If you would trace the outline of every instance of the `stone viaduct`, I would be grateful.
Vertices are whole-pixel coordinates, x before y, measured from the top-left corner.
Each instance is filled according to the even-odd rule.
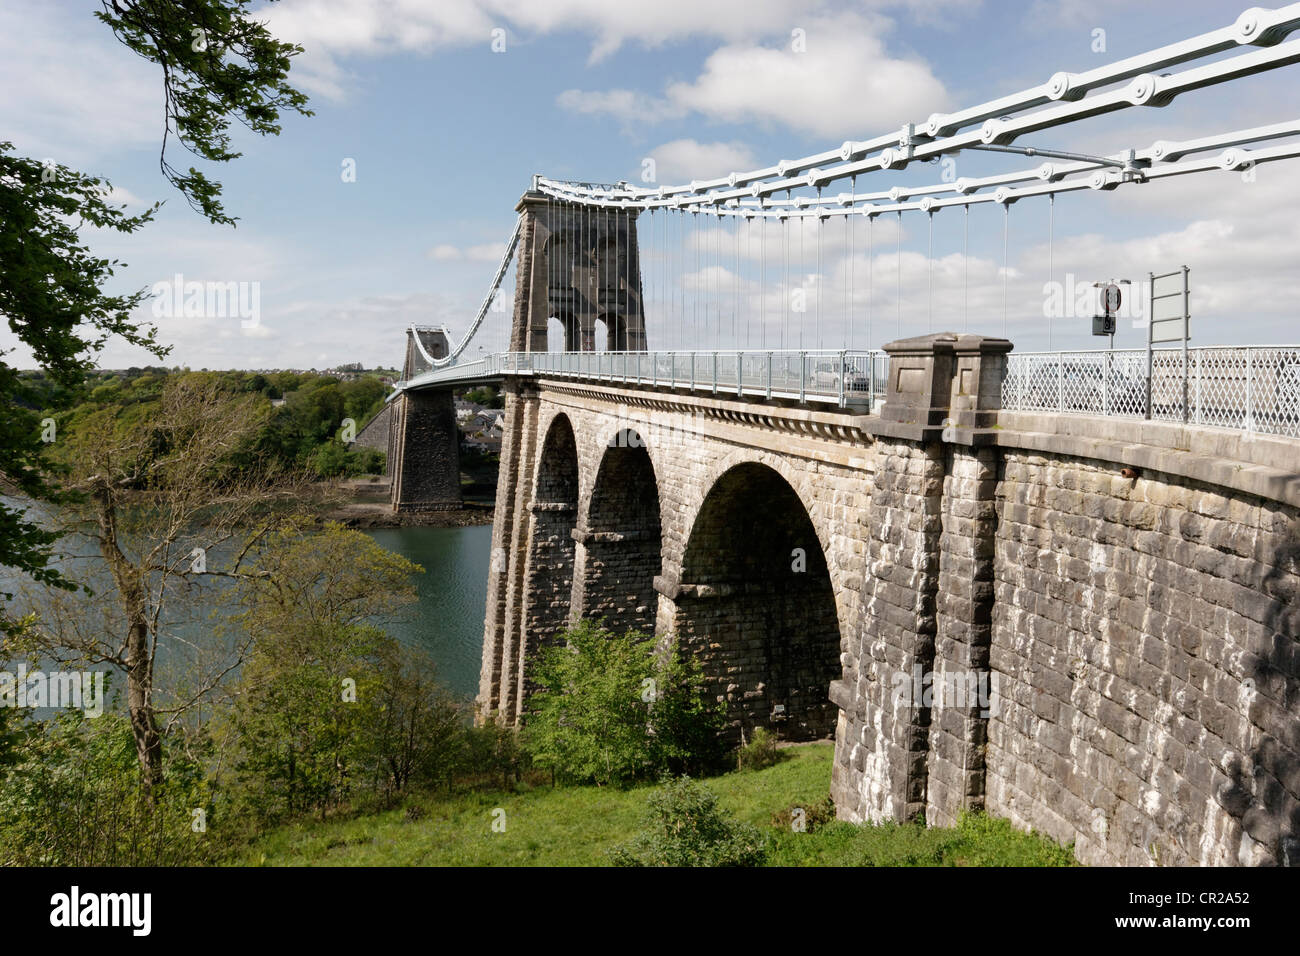
[[[1002,410],[999,401],[1010,341],[982,336],[943,334],[890,343],[887,399],[879,414],[556,377],[505,376],[506,424],[492,546],[479,707],[483,716],[514,723],[526,712],[531,656],[570,622],[586,617],[682,641],[700,657],[716,694],[728,702],[732,731],[774,725],[785,739],[835,739],[831,794],[843,820],[953,822],[962,809],[980,809],[1075,844],[1078,859],[1089,864],[1296,864],[1300,859],[1300,449],[1296,441],[1181,425]],[[530,349],[556,302],[541,279],[552,272],[540,241],[521,250],[515,348]]]

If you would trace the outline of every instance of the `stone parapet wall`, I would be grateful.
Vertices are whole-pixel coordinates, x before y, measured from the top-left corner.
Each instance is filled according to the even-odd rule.
[[[988,810],[1074,843],[1084,862],[1135,865],[1300,862],[1300,719],[1296,682],[1300,628],[1300,512],[1295,508],[1216,486],[1154,472],[1126,479],[1115,462],[1007,449],[999,483],[992,663],[1002,679],[1003,706],[989,728]]]
[[[836,733],[831,792],[842,819],[954,822],[964,810],[983,810],[1073,844],[1081,861],[1099,864],[1255,864],[1300,862],[1300,443],[1190,426],[999,411],[995,405],[1008,342],[940,335],[903,343],[909,391],[878,417],[542,378],[509,398],[479,706],[513,722],[526,711],[529,657],[567,621],[596,616],[683,639],[703,663],[716,695],[729,703],[733,733],[766,724],[791,737]],[[575,487],[558,491],[547,436],[568,428]],[[612,465],[632,434],[641,470]]]

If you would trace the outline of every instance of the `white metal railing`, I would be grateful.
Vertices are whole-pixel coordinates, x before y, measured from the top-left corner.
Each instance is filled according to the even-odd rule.
[[[401,389],[513,375],[540,375],[577,378],[643,386],[677,388],[725,396],[774,398],[873,410],[884,400],[888,359],[880,350],[821,350],[775,351],[716,350],[706,351],[622,352],[497,352],[474,360],[426,372],[398,385]]]
[[[1300,437],[1300,346],[1226,346],[1189,348],[1153,349],[1149,369],[1147,349],[1010,354],[1002,391],[1002,407],[1012,410],[1064,412],[1139,418],[1233,428],[1250,432]]]

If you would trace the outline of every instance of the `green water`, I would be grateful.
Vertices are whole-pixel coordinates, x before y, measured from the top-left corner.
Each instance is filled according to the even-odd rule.
[[[371,529],[367,532],[378,544],[421,565],[426,572],[415,577],[419,603],[384,623],[385,630],[403,643],[424,650],[435,663],[441,682],[458,697],[473,698],[478,690],[492,527],[486,525],[461,528],[426,528]],[[61,539],[55,550],[61,555],[55,564],[88,581],[103,579],[102,563],[94,543],[74,533]],[[200,643],[205,632],[202,624],[170,622],[166,629]],[[218,604],[227,585],[225,581],[197,582],[194,586],[212,588],[212,601]],[[20,580],[6,569],[0,567],[0,593],[8,587],[19,588]],[[159,649],[159,662],[165,664],[174,649],[166,638]],[[10,611],[24,610],[18,603]],[[110,587],[105,578],[100,586]]]
[[[411,646],[425,650],[437,666],[441,681],[457,696],[472,697],[478,692],[492,526],[488,525],[459,528],[424,528],[373,529],[366,532],[381,546],[423,566],[426,572],[416,577],[419,599],[417,607],[386,628],[392,636]]]

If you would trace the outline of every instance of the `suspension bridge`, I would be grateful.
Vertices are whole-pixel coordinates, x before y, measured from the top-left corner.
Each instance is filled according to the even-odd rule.
[[[533,178],[487,296],[457,343],[442,330],[412,327],[392,406],[389,463],[394,508],[418,510],[460,503],[453,389],[499,381],[507,394],[479,702],[482,717],[513,724],[525,714],[533,654],[584,616],[682,642],[699,658],[737,737],[767,725],[789,739],[835,738],[833,797],[843,819],[952,821],[965,809],[982,809],[1073,842],[1085,863],[1300,863],[1300,545],[1300,346],[1191,346],[1189,292],[1163,296],[1151,282],[1143,348],[1022,353],[1009,341],[1009,247],[1020,208],[1046,204],[1048,276],[1054,276],[1056,196],[1160,188],[1158,180],[1191,176],[1213,191],[1216,178],[1300,157],[1300,118],[1087,154],[1051,148],[1046,135],[1107,114],[1144,110],[1300,63],[1300,5],[1248,10],[1222,28],[1084,72],[1055,74],[1038,86],[797,159],[670,187]],[[970,273],[971,210],[997,216],[1002,264],[993,276]],[[935,224],[960,234],[962,273],[935,281]],[[926,240],[924,283],[904,289],[903,234],[919,225]],[[484,354],[469,347],[495,317],[509,315],[508,348]],[[991,675],[996,700],[918,693],[924,685],[974,688]],[[946,160],[974,155],[1006,170],[960,177]]]

